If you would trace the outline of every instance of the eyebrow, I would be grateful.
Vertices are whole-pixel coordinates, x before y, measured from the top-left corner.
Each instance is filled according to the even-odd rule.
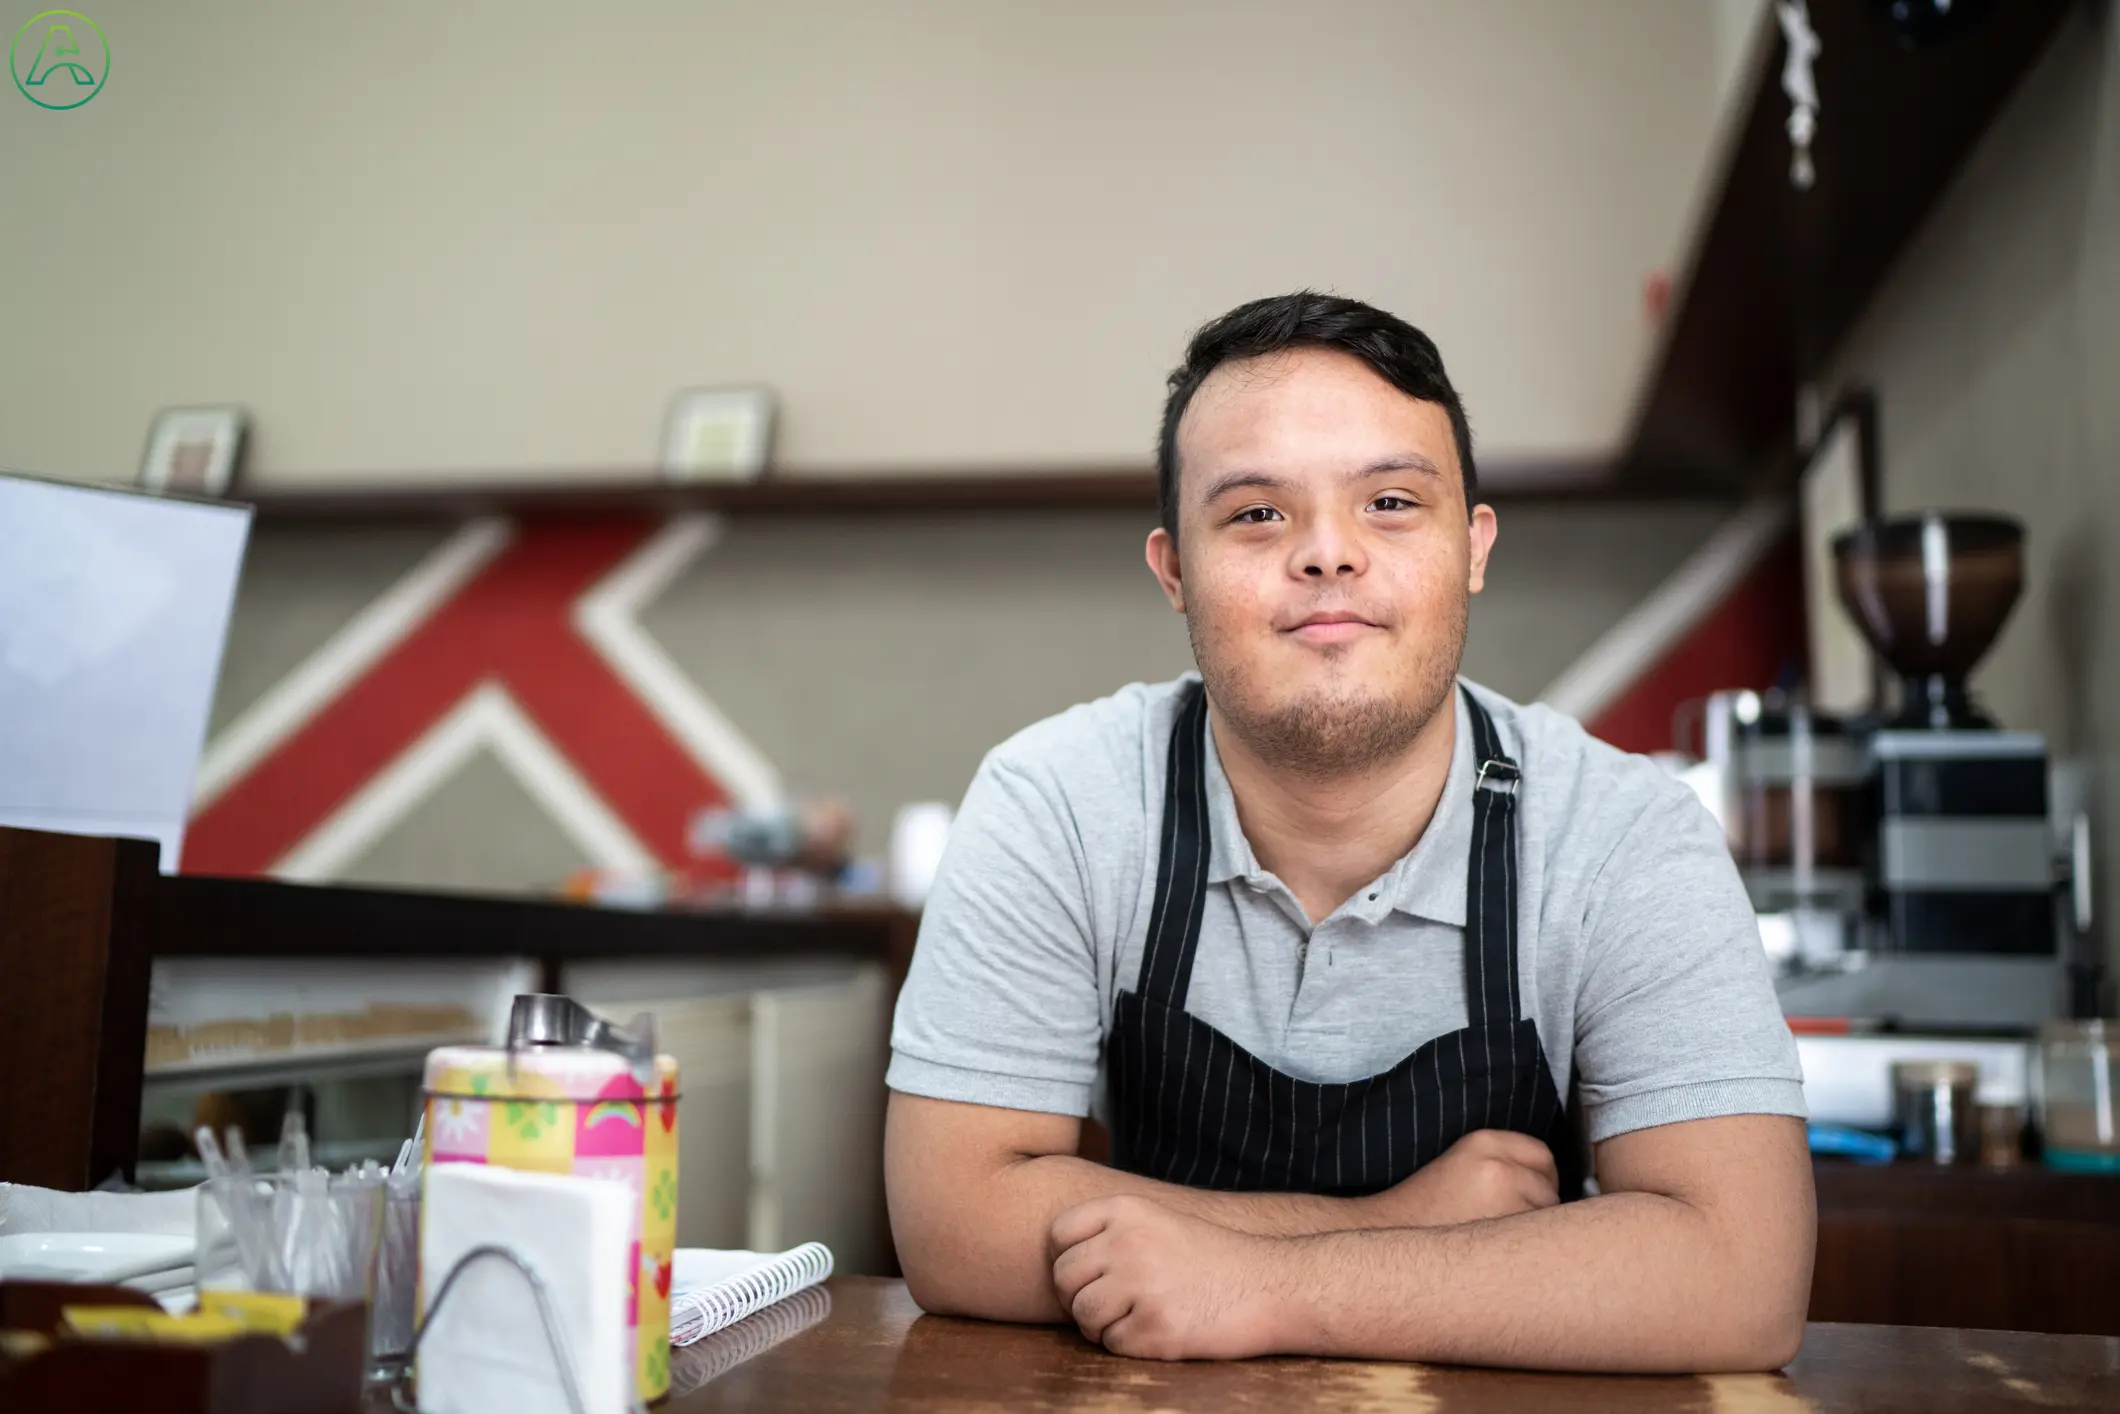
[[[1410,471],[1439,480],[1444,473],[1429,459],[1417,453],[1404,453],[1385,457],[1343,474],[1341,483],[1351,485],[1383,474]],[[1211,503],[1235,490],[1248,489],[1282,490],[1292,485],[1287,478],[1260,471],[1235,471],[1218,478],[1207,487],[1203,500]]]

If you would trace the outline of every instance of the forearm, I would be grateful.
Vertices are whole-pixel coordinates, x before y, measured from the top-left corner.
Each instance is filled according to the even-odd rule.
[[[893,1184],[892,1220],[901,1263],[918,1304],[932,1312],[1027,1322],[1061,1321],[1068,1317],[1054,1293],[1048,1235],[1054,1217],[1077,1204],[1118,1194],[1147,1197],[1179,1211],[1254,1235],[1285,1238],[1369,1225],[1373,1215],[1368,1201],[1303,1194],[1226,1193],[1163,1183],[1072,1156],[1052,1155],[1015,1158],[960,1189],[955,1201],[943,1202],[931,1194],[902,1198]]]
[[[1794,1355],[1807,1305],[1812,1227],[1807,1209],[1797,1242],[1786,1233],[1762,1232],[1765,1214],[1746,1221],[1717,1217],[1685,1201],[1644,1192],[1625,1192],[1517,1216],[1456,1227],[1339,1232],[1285,1240],[1286,1279],[1273,1304],[1274,1347],[1304,1353],[1575,1370],[1700,1372],[1775,1368]]]

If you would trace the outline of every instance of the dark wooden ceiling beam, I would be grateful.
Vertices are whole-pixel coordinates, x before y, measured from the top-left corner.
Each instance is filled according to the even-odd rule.
[[[1743,106],[1721,154],[1711,199],[1678,281],[1669,321],[1619,460],[1620,478],[1634,484],[1692,484],[1734,491],[1758,486],[1791,463],[1797,392],[1845,338],[1966,159],[2077,0],[2004,0],[1975,31],[1950,46],[1918,53],[1901,47],[1878,7],[1865,0],[1813,0],[1808,9],[1822,46],[1814,70],[1820,100],[1813,188],[1799,192],[1789,181],[1788,103],[1779,82],[1786,48],[1771,4],[1762,7],[1765,35],[1737,102]]]

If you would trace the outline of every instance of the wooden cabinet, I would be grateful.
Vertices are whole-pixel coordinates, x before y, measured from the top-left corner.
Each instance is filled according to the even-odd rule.
[[[2002,1171],[1905,1163],[1873,1168],[1822,1159],[1815,1165],[1819,1204],[1817,1253],[1810,1320],[2120,1335],[2120,1176],[2066,1175],[2033,1164]]]
[[[0,828],[0,1180],[78,1191],[134,1166],[148,1007],[149,968],[145,902],[156,882],[156,846],[149,842],[97,839]]]

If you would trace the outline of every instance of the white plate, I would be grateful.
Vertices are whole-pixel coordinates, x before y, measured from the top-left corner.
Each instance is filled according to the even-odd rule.
[[[125,1279],[118,1284],[146,1294],[154,1294],[193,1286],[196,1280],[195,1269],[191,1264],[187,1264]]]
[[[19,1233],[0,1237],[0,1277],[27,1280],[112,1283],[190,1265],[195,1244],[190,1237],[166,1234],[129,1233]]]

